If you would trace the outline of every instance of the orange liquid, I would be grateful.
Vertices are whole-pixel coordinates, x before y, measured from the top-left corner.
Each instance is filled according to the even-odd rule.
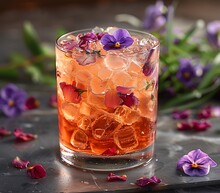
[[[155,66],[154,72],[149,77],[144,75],[142,71],[143,64],[137,64],[130,61],[128,67],[118,68],[117,65],[126,62],[126,58],[122,60],[120,57],[98,57],[95,63],[83,66],[78,64],[75,58],[56,48],[57,62],[57,84],[58,106],[59,133],[60,141],[63,145],[72,150],[90,154],[101,155],[110,148],[116,149],[116,154],[125,154],[146,148],[155,142],[155,136],[157,109],[157,84],[152,84],[146,89],[149,82],[153,80],[156,82],[158,73],[158,61],[154,62]],[[105,104],[105,94],[110,90],[114,90],[118,86],[132,87],[134,95],[139,99],[139,105],[130,107],[124,105],[120,105],[115,108],[108,108]],[[71,103],[66,100],[59,83],[64,82],[71,85],[74,80],[77,86],[83,87],[86,92],[82,92],[80,103]],[[105,64],[110,64],[110,67]]]

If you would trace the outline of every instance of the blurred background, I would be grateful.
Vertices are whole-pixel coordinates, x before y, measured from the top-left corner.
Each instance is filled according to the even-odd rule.
[[[126,23],[117,23],[115,19],[115,15],[123,13],[126,13],[134,15],[140,19],[144,18],[145,9],[149,4],[153,4],[157,1],[147,0],[68,0],[8,0],[6,1],[0,1],[0,21],[1,25],[0,30],[0,40],[1,44],[0,59],[0,65],[6,62],[8,57],[9,53],[18,51],[22,52],[26,52],[25,46],[22,39],[22,26],[25,21],[30,21],[36,29],[39,35],[40,40],[53,44],[56,36],[56,29],[63,28],[68,31],[73,30],[98,26],[111,26],[118,25],[127,27],[131,27]],[[220,0],[193,0],[195,1],[187,0],[178,0],[176,6],[175,19],[181,19],[190,22],[199,19],[203,19],[207,21],[220,19],[219,9],[220,10]],[[170,5],[173,1],[164,0],[165,5]]]

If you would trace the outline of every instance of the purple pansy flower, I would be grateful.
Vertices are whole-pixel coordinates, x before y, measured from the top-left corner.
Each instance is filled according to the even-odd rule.
[[[117,50],[122,48],[127,47],[133,44],[134,40],[131,37],[131,36],[127,30],[123,29],[118,29],[111,35],[107,33],[101,38],[101,42],[104,46],[103,48],[106,50]]]
[[[191,60],[183,58],[184,59],[180,59],[180,65],[176,75],[177,77],[186,87],[191,88],[197,86],[203,74],[203,69],[201,65],[199,64],[193,65]]]
[[[147,7],[145,11],[145,15],[143,25],[144,28],[149,31],[157,31],[164,27],[167,20],[168,10],[167,8],[162,1],[157,1],[155,5],[151,5]]]
[[[216,167],[217,165],[217,163],[211,159],[208,155],[199,149],[195,150],[190,151],[187,155],[185,155],[179,159],[177,165],[177,169],[181,170],[186,174],[190,176],[203,176],[208,174],[210,170],[210,167]]]
[[[217,21],[213,21],[209,23],[208,22],[207,29],[207,37],[210,44],[217,48],[220,48],[220,20],[215,20]]]
[[[12,84],[8,84],[0,90],[0,109],[6,116],[11,117],[18,115],[23,111],[25,110],[25,103],[27,98],[27,94],[23,90],[18,88],[16,85]]]

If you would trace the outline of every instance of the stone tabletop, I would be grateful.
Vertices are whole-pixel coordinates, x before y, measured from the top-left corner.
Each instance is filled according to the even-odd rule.
[[[183,155],[189,152],[190,150],[199,148],[210,155],[217,163],[220,163],[220,120],[216,118],[210,120],[213,125],[213,127],[207,131],[198,133],[188,133],[177,131],[175,127],[176,123],[168,115],[160,114],[158,120],[158,125],[155,157],[150,164],[141,166],[133,169],[114,172],[119,175],[127,174],[128,178],[127,182],[107,182],[106,179],[108,172],[97,172],[78,169],[64,164],[60,159],[59,154],[58,137],[57,114],[57,110],[48,106],[47,102],[54,89],[48,88],[37,90],[32,87],[30,93],[39,99],[41,103],[40,108],[25,113],[18,117],[9,119],[0,115],[0,121],[1,125],[12,131],[17,127],[22,127],[25,132],[29,132],[37,134],[38,138],[33,141],[19,143],[15,141],[13,136],[5,137],[0,139],[0,193],[13,193],[46,192],[50,193],[91,192],[146,192],[146,188],[140,188],[134,184],[137,178],[144,176],[150,177],[154,175],[162,179],[162,183],[154,187],[148,191],[167,193],[173,192],[182,193],[199,192],[205,193],[207,192],[216,193],[220,191],[220,166],[211,169],[209,175],[202,177],[192,177],[186,176],[176,171],[176,164],[178,159]],[[26,171],[17,169],[12,166],[11,161],[17,156],[26,160],[30,160],[31,164],[40,163],[45,167],[47,172],[47,177],[40,179],[31,179],[26,173]]]

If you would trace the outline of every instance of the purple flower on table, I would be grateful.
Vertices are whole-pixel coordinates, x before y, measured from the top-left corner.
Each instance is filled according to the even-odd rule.
[[[27,96],[26,92],[21,89],[19,89],[16,85],[12,84],[8,84],[0,90],[0,109],[5,115],[9,117],[13,117],[20,114],[21,113],[25,110],[25,104],[27,97]]]
[[[220,117],[220,106],[216,106],[214,107],[211,108],[212,117]]]
[[[220,20],[215,20],[217,21],[213,21],[209,23],[208,22],[207,29],[207,38],[210,44],[216,48],[220,48]]]
[[[195,150],[190,151],[187,155],[185,155],[179,159],[177,165],[177,169],[182,171],[186,174],[190,176],[203,176],[208,174],[210,170],[210,167],[216,167],[217,165],[217,163],[211,159],[208,155],[199,149]]]
[[[207,106],[203,108],[198,112],[198,114],[197,115],[199,119],[207,119],[212,117],[212,110],[211,106]]]
[[[148,6],[145,11],[144,21],[143,22],[143,26],[146,30],[151,31],[157,31],[163,28],[165,25],[167,21],[168,11],[167,7],[164,5],[163,1],[157,1],[156,4]]]
[[[205,131],[211,127],[212,126],[211,123],[210,123],[207,121],[200,121],[194,120],[190,123],[192,124],[192,128],[196,131]]]
[[[112,173],[109,173],[107,177],[107,181],[111,182],[114,181],[126,181],[127,180],[127,176],[125,175],[117,175],[111,172]]]
[[[103,48],[108,51],[109,50],[117,50],[123,48],[128,47],[133,44],[134,40],[131,37],[131,36],[127,30],[123,29],[118,29],[111,35],[107,33],[106,34],[102,36],[101,41],[100,39],[101,43],[105,46]]]
[[[183,58],[184,59],[180,59],[180,63],[179,68],[177,72],[176,76],[185,86],[189,88],[193,88],[193,87],[197,86],[203,74],[203,67],[199,64],[193,65],[192,60]]]

